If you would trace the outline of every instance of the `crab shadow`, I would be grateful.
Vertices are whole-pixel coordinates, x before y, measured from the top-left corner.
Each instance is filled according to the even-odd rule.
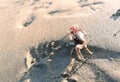
[[[60,40],[56,40],[58,41],[44,42],[40,43],[38,47],[37,48],[33,47],[29,49],[30,51],[31,56],[35,59],[35,62],[34,61],[30,63],[34,63],[29,69],[28,67],[28,70],[24,73],[23,77],[19,80],[19,82],[23,82],[27,80],[29,80],[31,82],[53,82],[53,80],[54,80],[58,81],[57,80],[60,82],[61,78],[61,75],[69,64],[72,58],[69,56],[71,48],[72,48],[72,46],[68,47],[66,47],[67,42]],[[57,78],[59,79],[56,80],[56,78]],[[27,62],[27,59],[26,60]],[[50,60],[52,61],[49,61]]]
[[[30,48],[30,53],[33,58],[35,58],[36,61],[33,63],[36,63],[32,65],[24,74],[19,81],[19,82],[23,82],[27,80],[30,82],[51,82],[55,81],[57,82],[61,82],[63,77],[61,75],[69,65],[71,60],[73,59],[71,58],[76,58],[76,62],[77,60],[77,56],[75,50],[74,51],[72,57],[70,57],[70,54],[69,56],[71,49],[75,46],[71,46],[67,47],[67,45],[66,47],[67,41],[61,40],[56,40],[58,41],[44,42],[39,44],[37,48],[34,47]],[[84,49],[82,50],[82,54],[83,53],[85,58],[92,59],[109,59],[110,57],[115,58],[120,58],[119,52],[117,52],[101,48],[99,48],[95,46],[89,46],[87,47],[95,53],[92,55],[88,55]],[[72,81],[73,80],[68,80],[68,82],[74,82],[74,80]],[[50,59],[51,61],[49,62],[46,60]]]
[[[119,56],[120,52],[118,52],[108,49],[106,49],[94,46],[88,46],[93,52],[94,54],[90,56],[90,59],[107,59],[114,58],[115,59],[120,58],[120,54]],[[88,56],[87,54],[86,57]]]

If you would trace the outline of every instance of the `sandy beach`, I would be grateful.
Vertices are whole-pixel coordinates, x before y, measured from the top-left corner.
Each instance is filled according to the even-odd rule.
[[[0,0],[0,58],[0,82],[120,82],[120,24],[120,0]],[[69,34],[68,30],[71,25],[77,25],[88,33],[86,37],[88,44],[88,48],[95,54],[91,55],[87,54],[83,48],[82,52],[87,60],[86,63],[81,63],[83,62],[78,61],[75,51],[71,57],[70,52],[74,46],[66,46],[70,40],[68,34]]]

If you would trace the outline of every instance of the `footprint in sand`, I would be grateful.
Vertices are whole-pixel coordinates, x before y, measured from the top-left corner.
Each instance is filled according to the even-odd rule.
[[[36,18],[36,16],[32,14],[33,15],[28,16],[24,16],[19,22],[20,22],[17,26],[17,27],[23,29],[21,28],[25,28],[32,24],[35,20]]]
[[[30,6],[35,5],[35,4],[40,2],[40,0],[35,0],[31,1],[31,2]]]
[[[20,6],[24,5],[24,2],[20,0],[16,0],[15,3],[15,4],[19,4]]]
[[[72,10],[68,9],[64,10],[60,9],[62,10],[58,9],[55,9],[57,10],[49,11],[48,14],[45,16],[48,18],[57,18],[55,17],[60,18],[58,17],[62,18],[60,17],[64,18],[77,17],[85,16],[90,15],[92,14],[88,11],[84,12],[85,11],[76,10]]]
[[[49,2],[45,1],[47,2],[40,2],[35,4],[34,9],[41,9],[39,8],[47,9],[54,3],[50,1]]]
[[[120,16],[120,9],[119,9],[113,14],[112,15],[110,18],[111,19],[112,18],[115,22]]]
[[[88,1],[90,0],[81,0],[77,1],[77,4],[81,6],[79,8],[79,6],[75,8],[65,9],[58,9],[52,10],[47,13],[49,14],[45,16],[50,18],[55,17],[66,17],[64,18],[69,17],[77,17],[91,15],[91,13],[92,15],[91,10],[94,11],[96,11],[99,7],[102,3],[103,5],[103,2],[102,1],[90,2]],[[86,7],[90,7],[90,9],[88,8],[83,8]]]
[[[49,12],[47,13],[50,15],[51,15],[63,13],[71,10],[68,9],[68,10],[57,9]]]
[[[101,1],[97,1],[99,2],[87,2],[83,4],[82,3],[80,7],[82,8],[86,7],[90,7],[91,10],[96,11],[97,7],[100,7],[98,6],[104,3]]]
[[[28,18],[23,24],[24,27],[28,27],[27,26],[31,25],[36,18],[36,16],[34,15],[32,15],[29,17]]]
[[[77,2],[79,3],[89,1],[87,0],[78,0]]]

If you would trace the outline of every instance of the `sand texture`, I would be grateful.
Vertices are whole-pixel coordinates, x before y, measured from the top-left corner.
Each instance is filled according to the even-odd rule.
[[[120,16],[120,0],[0,0],[0,82],[120,82]],[[88,43],[88,48],[93,51],[93,55],[89,55],[83,48],[82,52],[87,60],[84,62],[80,62],[77,57],[75,49],[70,57],[71,49],[75,46],[67,45],[70,41],[68,35],[68,30],[71,25],[77,25],[87,32],[86,38]]]

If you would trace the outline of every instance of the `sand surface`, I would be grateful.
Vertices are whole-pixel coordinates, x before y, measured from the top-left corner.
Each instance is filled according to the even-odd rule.
[[[0,0],[0,40],[0,82],[120,82],[120,24],[120,12],[118,11],[120,8],[120,0]],[[86,63],[78,62],[75,51],[70,58],[70,51],[73,46],[65,46],[69,41],[68,34],[68,30],[71,25],[77,25],[78,25],[88,33],[86,37],[88,41],[88,47],[95,53],[92,55],[90,55],[85,52],[84,49],[82,50],[84,57],[88,59]]]

